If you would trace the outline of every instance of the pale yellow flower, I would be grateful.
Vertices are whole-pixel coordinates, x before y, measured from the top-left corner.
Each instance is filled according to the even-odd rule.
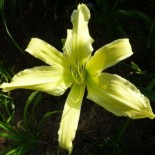
[[[37,38],[32,38],[26,50],[29,53],[35,57],[45,62],[49,66],[42,66],[24,70],[15,75],[10,83],[4,83],[0,86],[5,92],[19,88],[37,90],[58,96],[63,94],[67,88],[71,88],[70,92],[67,98],[64,108],[61,120],[59,132],[58,131],[59,136],[58,140],[61,147],[71,152],[72,146],[72,141],[74,140],[80,115],[81,105],[84,95],[85,90],[86,88],[88,93],[87,98],[93,101],[107,110],[118,116],[127,116],[133,119],[143,118],[147,117],[153,119],[155,116],[152,111],[149,101],[132,83],[117,75],[104,72],[102,71],[116,64],[122,60],[132,55],[132,50],[128,39],[120,39],[104,46],[97,50],[93,56],[92,53],[93,50],[92,45],[93,39],[90,37],[88,27],[88,22],[90,18],[90,12],[86,5],[82,4],[79,4],[77,9],[72,13],[71,20],[74,28],[67,30],[67,38],[63,49],[63,53],[60,52],[52,46],[45,42]]]

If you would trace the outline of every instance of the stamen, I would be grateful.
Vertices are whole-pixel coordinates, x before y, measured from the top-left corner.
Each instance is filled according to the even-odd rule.
[[[70,66],[70,70],[73,78],[75,82],[79,84],[83,84],[85,80],[85,73],[86,75],[85,69],[85,65],[87,64],[82,65],[84,64],[80,64],[77,60],[76,65],[76,67],[74,67]]]

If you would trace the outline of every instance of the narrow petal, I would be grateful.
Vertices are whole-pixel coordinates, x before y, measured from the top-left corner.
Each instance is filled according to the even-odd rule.
[[[13,77],[11,82],[9,83],[4,83],[1,85],[0,86],[3,90],[3,91],[7,92],[11,90],[18,89],[29,89],[41,91],[54,95],[60,95],[64,93],[67,88],[71,85],[72,79],[70,79],[70,72],[69,72],[59,69],[49,66],[43,66],[39,67],[35,67],[31,69],[27,69],[23,71],[20,72]]]
[[[112,66],[124,59],[132,55],[133,54],[132,51],[131,46],[128,39],[119,39],[115,41],[102,47],[95,52],[94,56],[91,57],[90,61],[88,61],[87,66],[86,65],[88,71],[90,75],[94,75],[98,73],[99,73],[107,68]]]
[[[147,117],[151,119],[153,119],[155,116],[153,113],[148,99],[143,95],[140,92],[133,84],[119,76],[106,73],[103,73],[99,75],[101,76],[91,79],[89,79],[87,84],[88,92],[88,96],[87,98],[95,102],[106,109],[107,110],[118,116],[127,116],[133,119],[143,118]]]
[[[68,150],[69,151],[73,150],[72,149],[72,141],[74,140],[78,124],[80,115],[81,107],[82,100],[84,95],[85,87],[84,85],[80,85],[74,84],[67,98],[64,108],[61,120],[60,127],[59,132],[58,130],[59,137],[58,142],[59,140],[59,145],[63,148]]]
[[[60,52],[55,48],[49,44],[42,40],[37,38],[32,38],[27,48],[26,49],[27,52],[37,58],[43,61],[47,64],[52,65],[58,67],[62,67],[63,62],[64,64],[63,58],[63,54]]]
[[[88,22],[90,18],[90,12],[86,5],[82,4],[79,4],[78,7],[78,9],[73,11],[71,18],[72,23],[73,25],[73,29],[67,31],[67,38],[63,49],[64,53],[67,57],[72,57],[68,60],[73,64],[74,64],[78,61],[85,61],[90,56],[92,51],[93,51],[92,45],[93,39],[90,37],[88,27]]]

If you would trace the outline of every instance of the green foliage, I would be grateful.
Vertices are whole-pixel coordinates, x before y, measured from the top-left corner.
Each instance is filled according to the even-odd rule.
[[[5,18],[4,9],[4,0],[0,0],[0,14],[1,12],[2,19],[4,26],[5,30],[7,34],[11,40],[12,42],[21,53],[25,53],[24,52],[21,48],[19,44],[18,46],[18,44],[13,37],[10,32],[8,28],[7,23]]]
[[[40,118],[40,120],[38,120],[37,115],[37,110],[38,105],[41,101],[41,93],[36,91],[35,91],[29,96],[26,103],[24,107],[23,118],[24,119],[16,124],[18,125],[12,125],[11,121],[10,123],[0,121],[0,136],[4,137],[6,142],[7,141],[8,141],[8,145],[5,149],[1,150],[0,154],[9,155],[23,155],[26,153],[30,152],[32,153],[34,151],[36,153],[40,151],[39,147],[44,144],[46,146],[44,151],[41,152],[49,152],[49,147],[50,145],[47,138],[46,140],[44,137],[45,131],[44,133],[45,125],[46,121],[55,114],[59,112],[60,111],[53,111],[44,113]]]
[[[37,137],[36,137],[33,135],[31,135],[27,133],[26,132],[19,129],[14,129],[14,127],[9,124],[1,122],[0,123],[0,127],[1,129],[0,136],[5,137],[3,138],[10,139],[12,142],[11,143],[5,151],[5,149],[1,151],[1,154],[8,155],[14,154],[15,155],[22,155],[24,154],[35,147],[36,144],[37,146],[40,142]]]
[[[7,67],[5,65],[2,59],[4,58],[1,54],[0,65],[0,82],[4,81],[9,82],[9,80],[10,80],[12,75],[12,71]]]
[[[40,134],[42,131],[44,124],[46,121],[46,119],[50,118],[52,115],[57,113],[60,111],[49,111],[43,114],[40,117],[39,121],[37,123],[36,117],[37,119],[38,111],[37,113],[36,109],[41,101],[42,96],[41,93],[42,92],[34,91],[28,98],[24,108],[23,117],[23,121],[25,130],[30,133],[33,134]],[[28,113],[32,112],[31,113],[31,114]],[[34,123],[35,121],[36,123],[36,124]]]
[[[6,94],[2,92],[0,92],[0,121],[9,122],[13,119],[14,111],[15,113],[14,109],[15,111],[15,106],[13,102],[13,99],[8,95],[10,94]],[[11,78],[11,76],[12,74],[10,69],[6,67],[2,60],[0,60],[0,83],[4,81],[8,82]],[[1,58],[3,58],[2,55]]]
[[[122,0],[113,0],[115,1],[111,4],[107,1],[109,0],[96,0],[96,6],[92,11],[94,12],[93,17],[93,19],[92,19],[95,25],[100,27],[107,33],[108,41],[113,41],[115,39],[125,36],[125,32],[122,27],[121,25],[122,24],[118,22],[118,18],[116,13],[117,9],[117,4]]]
[[[117,132],[115,134],[113,138],[113,154],[116,154],[121,155],[122,154],[123,155],[123,152],[121,150],[120,145],[122,138],[126,132],[127,128],[130,124],[131,120],[130,118],[127,118],[122,124],[119,128]]]
[[[3,93],[0,93],[0,120],[8,123],[9,122],[13,119],[14,114],[15,110],[14,112],[15,109],[15,106],[13,102],[12,98],[7,95]]]
[[[131,63],[132,67],[135,71],[137,74],[144,74],[144,70],[143,72],[138,65],[136,63],[132,62]]]
[[[108,42],[110,42],[112,40],[117,39],[122,37],[126,37],[128,34],[129,33],[135,33],[135,35],[141,35],[136,37],[141,37],[140,40],[145,39],[145,44],[146,44],[148,48],[150,48],[154,49],[154,44],[153,44],[155,37],[155,21],[150,16],[143,12],[138,10],[128,9],[123,9],[122,7],[124,3],[124,6],[128,5],[127,1],[123,0],[115,0],[111,1],[103,0],[96,0],[96,5],[92,8],[93,16],[92,20],[95,25],[101,28],[103,32],[107,34],[107,37],[109,37]],[[147,32],[147,38],[143,36],[140,34],[145,33],[146,30]],[[141,33],[137,34],[140,30],[142,31]],[[137,24],[137,26],[135,25],[133,24]],[[128,23],[127,25],[125,24]]]

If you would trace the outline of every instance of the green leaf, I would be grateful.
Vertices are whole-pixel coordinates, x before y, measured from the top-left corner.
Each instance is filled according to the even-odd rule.
[[[24,52],[18,44],[14,39],[11,34],[8,28],[7,23],[5,19],[4,10],[4,0],[0,0],[0,11],[2,18],[3,23],[7,34],[13,43],[19,51],[22,51],[20,52],[24,54]]]
[[[144,74],[144,70],[143,72],[138,65],[136,63],[132,62],[131,63],[132,66],[131,67],[135,70],[137,74]]]

